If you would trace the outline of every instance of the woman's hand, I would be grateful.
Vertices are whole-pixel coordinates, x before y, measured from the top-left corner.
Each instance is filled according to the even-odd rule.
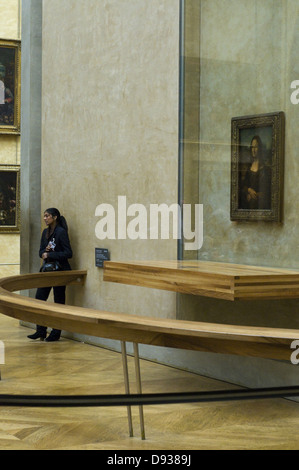
[[[252,199],[256,200],[258,197],[258,195],[256,191],[251,188],[248,188],[248,192],[247,199],[249,201]]]
[[[45,260],[48,258],[48,253],[46,252],[45,251],[42,255],[42,259]]]

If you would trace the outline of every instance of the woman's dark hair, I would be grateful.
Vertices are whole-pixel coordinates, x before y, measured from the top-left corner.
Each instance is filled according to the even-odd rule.
[[[54,208],[49,208],[44,212],[47,212],[53,216],[54,218],[56,215],[57,219],[57,224],[63,228],[67,231],[68,231],[68,226],[65,218],[60,213],[58,209]]]
[[[258,142],[259,150],[259,154],[262,154],[263,152],[263,144],[261,139],[259,135],[256,135],[252,137],[250,145],[250,149],[251,151],[253,141],[256,140]]]

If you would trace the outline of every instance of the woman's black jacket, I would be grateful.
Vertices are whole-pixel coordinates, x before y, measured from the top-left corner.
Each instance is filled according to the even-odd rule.
[[[51,236],[47,239],[48,229],[45,229],[42,234],[39,253],[41,259],[42,255],[46,250],[46,248],[50,241],[54,242],[56,246],[55,247],[54,251],[47,252],[48,254],[47,261],[56,260],[60,263],[62,270],[71,270],[70,263],[69,265],[68,259],[72,258],[72,250],[69,239],[67,231],[63,228],[57,224]]]

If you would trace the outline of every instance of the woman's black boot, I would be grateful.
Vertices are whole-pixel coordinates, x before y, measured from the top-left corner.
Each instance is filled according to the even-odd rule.
[[[36,331],[34,334],[26,336],[30,339],[34,339],[33,340],[39,339],[43,341],[46,338],[47,334],[47,328],[39,325],[37,325],[36,330]]]
[[[51,342],[58,341],[60,338],[61,334],[61,330],[53,329],[50,334],[46,339],[46,342]]]
[[[46,337],[46,333],[41,333],[37,332],[31,335],[28,335],[27,338],[32,339],[34,340],[39,339],[43,341]]]

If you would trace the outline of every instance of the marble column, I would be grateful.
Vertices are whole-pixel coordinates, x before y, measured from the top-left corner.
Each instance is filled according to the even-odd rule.
[[[26,273],[38,271],[39,267],[38,249],[40,241],[41,221],[41,88],[42,66],[42,0],[27,0],[22,3],[22,76],[21,87],[22,91],[21,106],[21,243],[21,264],[20,269],[21,273]]]

